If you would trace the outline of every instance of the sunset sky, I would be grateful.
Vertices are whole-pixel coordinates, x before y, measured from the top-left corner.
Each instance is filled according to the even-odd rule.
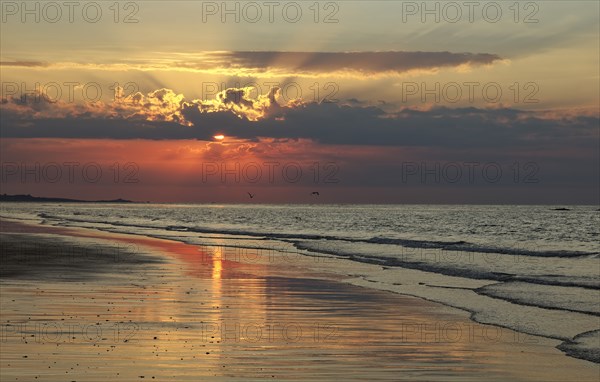
[[[126,1],[77,2],[73,8],[43,0],[36,5],[2,0],[0,31],[2,193],[89,199],[122,198],[155,202],[350,203],[598,203],[599,171],[600,38],[598,1],[474,2],[472,8],[440,2],[403,2],[381,1],[268,2]]]

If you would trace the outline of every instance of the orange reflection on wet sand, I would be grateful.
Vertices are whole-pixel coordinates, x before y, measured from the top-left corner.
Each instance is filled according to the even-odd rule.
[[[538,339],[508,331],[471,322],[464,315],[418,299],[366,289],[317,278],[312,274],[289,266],[283,269],[273,265],[243,264],[227,260],[222,246],[202,247],[135,236],[107,234],[86,230],[72,230],[37,227],[34,232],[69,234],[72,240],[90,240],[135,243],[142,252],[155,254],[166,261],[156,265],[133,265],[120,277],[72,281],[3,279],[1,297],[3,340],[0,362],[3,380],[37,380],[51,381],[74,380],[137,380],[142,378],[165,381],[294,379],[347,380],[496,380],[551,379],[546,364],[565,365],[552,370],[553,377],[567,376],[571,364],[578,363],[580,371],[584,362],[567,358]],[[580,380],[596,376],[593,364],[588,374],[579,372]]]

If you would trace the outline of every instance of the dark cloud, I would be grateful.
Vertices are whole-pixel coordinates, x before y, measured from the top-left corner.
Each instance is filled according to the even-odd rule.
[[[392,72],[401,73],[418,69],[431,69],[443,67],[454,67],[466,64],[473,65],[480,65],[489,64],[501,59],[498,55],[482,53],[421,52],[392,51],[380,52],[287,52],[265,51],[261,52],[243,51],[233,52],[215,52],[209,54],[215,61],[232,68],[251,68],[259,70],[280,69],[296,72],[309,73],[315,73],[348,71],[369,74]]]
[[[0,67],[45,67],[49,66],[49,64],[44,62],[36,61],[0,61]]]
[[[391,113],[374,106],[346,105],[331,103],[294,103],[279,105],[276,101],[276,90],[256,100],[248,100],[248,94],[236,89],[229,89],[212,101],[185,101],[183,97],[163,88],[145,96],[137,94],[132,96],[130,102],[120,102],[115,105],[77,107],[41,101],[20,105],[18,100],[3,100],[0,133],[2,137],[110,138],[115,139],[194,139],[209,140],[217,133],[248,140],[257,140],[263,138],[286,139],[308,139],[322,144],[341,145],[404,146],[460,148],[597,148],[599,133],[599,118],[595,116],[559,117],[513,109],[444,108],[440,107],[425,111],[409,109]]]
[[[389,75],[400,74],[415,70],[428,70],[466,65],[487,65],[502,59],[499,55],[484,53],[454,53],[445,51],[437,52],[409,51],[344,52],[294,52],[272,51],[208,51],[198,53],[183,60],[173,59],[157,63],[153,61],[135,60],[123,61],[118,65],[129,65],[133,68],[158,69],[174,69],[178,68],[205,71],[219,70],[226,71],[228,75],[235,76],[243,73],[244,77],[269,72],[287,76],[332,74],[349,75],[373,75],[384,74]],[[51,67],[55,65],[61,67],[93,67],[94,63],[76,62],[46,63],[42,62],[20,60],[22,61],[1,62],[0,66],[13,67]],[[104,68],[111,66],[104,64]]]

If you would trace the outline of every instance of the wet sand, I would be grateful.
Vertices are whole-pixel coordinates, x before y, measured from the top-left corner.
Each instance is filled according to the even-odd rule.
[[[222,255],[222,247],[201,247],[139,236],[106,233],[92,230],[31,225],[2,221],[0,225],[3,237],[2,269],[11,269],[2,273],[0,301],[1,344],[0,353],[0,381],[124,381],[147,380],[168,381],[333,380],[472,381],[539,381],[599,380],[600,365],[568,357],[555,348],[557,342],[469,321],[466,313],[419,299],[346,284],[339,276],[308,271],[301,261],[241,263]]]

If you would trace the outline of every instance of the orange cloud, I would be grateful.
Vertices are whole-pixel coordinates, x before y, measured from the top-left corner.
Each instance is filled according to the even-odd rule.
[[[185,118],[184,112],[194,111],[199,113],[230,112],[240,118],[250,121],[256,121],[275,114],[283,107],[290,108],[297,107],[302,104],[302,100],[292,100],[281,106],[277,100],[282,99],[279,88],[274,87],[265,95],[260,95],[256,98],[251,97],[252,87],[238,88],[229,88],[216,94],[215,98],[210,100],[196,100],[186,101],[184,95],[175,93],[172,89],[162,88],[146,94],[139,92],[126,96],[122,87],[117,87],[115,91],[115,101],[108,103],[100,101],[83,103],[67,102],[63,100],[52,101],[46,94],[39,91],[20,97],[13,97],[3,98],[0,104],[0,109],[34,119],[46,118],[89,117],[119,118],[152,121],[173,122],[181,125],[192,126],[191,122]]]

